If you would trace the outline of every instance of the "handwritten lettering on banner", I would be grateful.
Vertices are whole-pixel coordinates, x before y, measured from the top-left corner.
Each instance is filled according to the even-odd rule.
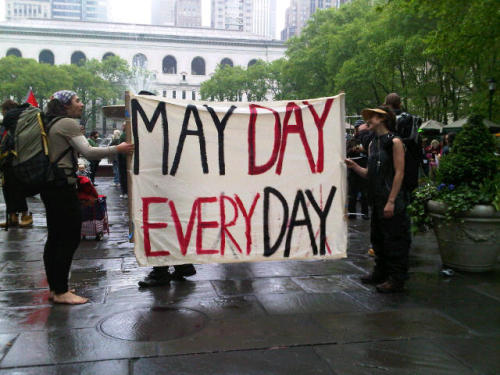
[[[153,96],[131,96],[132,131],[135,150],[132,166],[132,221],[134,226],[135,254],[140,265],[145,266],[295,259],[344,258],[347,244],[347,229],[344,217],[346,171],[343,162],[345,151],[344,120],[344,95],[334,97],[301,101],[250,103],[224,103],[175,101]]]

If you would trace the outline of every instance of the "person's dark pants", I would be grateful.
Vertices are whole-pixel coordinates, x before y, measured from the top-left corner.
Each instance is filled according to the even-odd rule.
[[[10,169],[6,168],[4,172],[4,182],[2,188],[3,193],[6,206],[6,210],[7,214],[13,214],[21,212],[27,212],[28,210],[26,199],[24,192],[20,190],[18,185],[16,183],[15,177]]]
[[[410,221],[405,209],[391,218],[387,219],[383,217],[383,208],[373,207],[371,222],[371,241],[375,254],[375,268],[374,273],[378,276],[391,278],[396,281],[404,282],[408,277],[410,238]]]
[[[128,190],[127,171],[127,162],[126,156],[122,154],[118,154],[118,160],[119,178],[121,190],[122,195],[123,194],[128,194]]]
[[[100,160],[93,160],[91,161],[90,162],[90,173],[89,177],[92,183],[94,184],[95,179],[97,172],[98,167],[100,162]]]
[[[361,177],[352,171],[349,171],[348,186],[349,184],[348,195],[348,213],[357,213],[357,199],[359,194],[361,194],[361,213],[367,216],[369,212],[367,180]]]
[[[80,242],[81,230],[81,211],[76,189],[74,185],[67,185],[62,187],[54,187],[45,189],[41,194],[41,197],[46,209],[46,215],[48,231],[48,235],[43,256],[46,274],[50,290],[57,294],[61,294],[68,291],[68,278],[74,253],[77,249]]]

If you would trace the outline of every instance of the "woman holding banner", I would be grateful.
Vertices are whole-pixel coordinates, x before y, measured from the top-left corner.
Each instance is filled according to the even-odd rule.
[[[118,153],[133,153],[134,146],[126,143],[104,148],[92,148],[82,134],[77,119],[81,117],[84,105],[74,91],[63,90],[55,93],[48,104],[47,115],[48,122],[46,128],[48,134],[49,158],[53,168],[53,175],[47,185],[41,192],[41,197],[46,209],[48,235],[44,250],[43,258],[50,291],[50,297],[55,303],[70,304],[82,304],[88,302],[88,299],[77,295],[68,289],[68,278],[73,256],[80,242],[81,228],[81,217],[80,204],[77,196],[76,175],[78,154],[82,154],[86,158],[90,160],[103,158]]]
[[[376,285],[377,292],[386,293],[391,293],[403,291],[408,272],[408,258],[410,243],[410,222],[406,212],[406,201],[402,186],[404,175],[404,163],[405,151],[401,139],[391,134],[395,126],[395,116],[388,106],[380,106],[373,109],[366,109],[362,111],[363,117],[369,126],[369,129],[375,133],[375,137],[369,145],[368,168],[363,168],[350,159],[346,159],[346,166],[368,180],[369,197],[372,210],[371,233],[371,240],[375,254],[375,268],[372,274],[360,280],[365,284]]]

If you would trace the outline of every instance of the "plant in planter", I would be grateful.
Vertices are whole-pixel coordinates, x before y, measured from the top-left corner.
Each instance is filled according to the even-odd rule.
[[[435,182],[427,181],[414,192],[414,199],[409,208],[414,230],[433,226],[438,242],[443,264],[458,269],[470,271],[484,271],[490,269],[495,265],[500,246],[500,158],[496,153],[495,140],[482,123],[482,117],[472,116],[457,136],[451,152],[441,160]]]

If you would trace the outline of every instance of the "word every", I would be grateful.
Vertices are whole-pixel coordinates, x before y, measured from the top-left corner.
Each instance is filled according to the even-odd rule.
[[[240,197],[236,194],[232,197],[226,195],[196,198],[192,205],[190,216],[187,226],[183,228],[178,213],[175,202],[165,197],[142,197],[144,250],[147,257],[167,256],[171,255],[171,251],[165,250],[152,250],[151,241],[151,230],[165,230],[169,225],[165,222],[149,222],[150,205],[165,204],[169,209],[179,246],[179,252],[183,257],[187,254],[193,231],[196,225],[196,255],[226,254],[226,244],[230,241],[238,252],[249,256],[252,251],[252,218],[262,195],[258,192],[254,197],[250,207],[245,207]],[[324,206],[318,204],[310,190],[297,190],[290,214],[288,202],[279,191],[271,187],[265,187],[263,194],[263,256],[269,257],[275,254],[285,239],[285,243],[283,257],[289,257],[293,233],[297,227],[307,227],[313,255],[325,255],[327,250],[330,252],[326,239],[326,229],[327,219],[336,191],[336,187],[332,186]],[[282,220],[279,234],[273,244],[269,233],[270,224],[269,211],[272,198],[282,206]],[[216,249],[203,249],[203,233],[204,229],[218,229],[220,234],[220,247]],[[241,213],[245,226],[246,248],[241,246],[230,231],[237,223]],[[203,215],[203,207],[209,204],[218,204],[219,220],[206,220]],[[307,202],[306,197],[319,219],[319,227],[314,230]],[[315,233],[319,233],[319,248],[317,242]],[[298,219],[301,210],[302,219]]]
[[[301,102],[306,105],[312,116],[317,132],[317,157],[315,161],[305,132],[301,107],[294,102],[289,102],[286,107],[286,111],[282,125],[279,113],[274,109],[255,104],[249,104],[250,114],[248,128],[248,175],[258,175],[267,172],[276,165],[275,173],[280,176],[282,169],[289,134],[297,134],[300,138],[310,169],[312,173],[322,173],[324,169],[324,126],[330,112],[334,99],[329,97],[325,103],[323,111],[320,116],[313,106],[306,101]],[[186,106],[185,114],[172,165],[169,171],[168,157],[170,144],[168,127],[169,129],[165,102],[159,102],[151,118],[146,115],[138,100],[134,99],[131,101],[132,115],[132,128],[135,146],[133,172],[138,176],[140,169],[140,144],[138,128],[138,116],[139,114],[148,132],[152,133],[160,117],[163,134],[162,174],[175,176],[178,169],[187,135],[197,137],[199,145],[202,170],[204,174],[209,174],[204,126],[197,107],[191,104]],[[274,140],[270,158],[264,164],[256,165],[256,129],[258,122],[258,109],[268,111],[273,114],[275,121],[271,136],[273,136]],[[217,131],[218,141],[218,157],[219,175],[225,175],[225,169],[224,136],[227,124],[236,107],[231,106],[221,120],[211,106],[204,105],[208,112]],[[196,130],[188,129],[189,122],[192,116],[196,125]]]

